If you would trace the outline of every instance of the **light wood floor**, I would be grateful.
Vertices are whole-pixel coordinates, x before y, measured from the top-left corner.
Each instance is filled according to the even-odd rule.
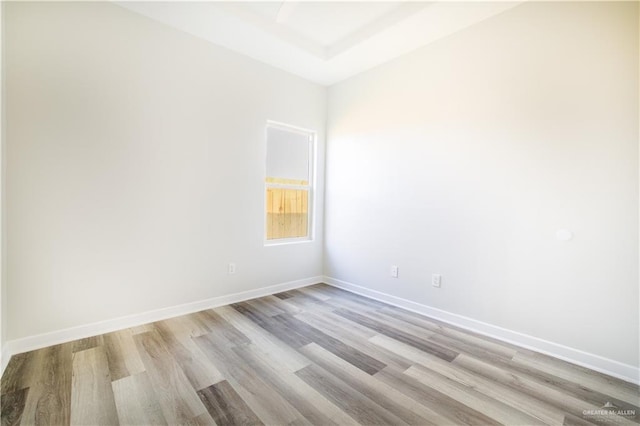
[[[101,424],[247,424],[390,425],[413,424],[533,425],[638,424],[639,387],[568,363],[478,335],[391,306],[324,285],[318,285],[59,345],[13,356],[2,378],[2,424],[96,425]],[[635,410],[635,415],[591,415],[584,410],[598,410],[608,402],[621,410]]]

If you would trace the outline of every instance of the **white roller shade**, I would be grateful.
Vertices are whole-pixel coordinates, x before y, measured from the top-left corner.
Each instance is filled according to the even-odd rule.
[[[309,134],[292,130],[288,130],[276,127],[268,127],[267,132],[267,156],[266,173],[267,177],[309,181],[309,171],[310,149],[311,143]]]

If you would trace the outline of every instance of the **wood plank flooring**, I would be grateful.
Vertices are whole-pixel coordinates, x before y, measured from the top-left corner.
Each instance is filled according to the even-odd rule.
[[[640,391],[638,386],[547,356],[491,339],[370,299],[321,284],[16,355],[11,360],[1,380],[2,425],[110,425],[115,424],[148,425],[309,425],[500,425],[640,425]],[[615,406],[603,413],[605,403]]]

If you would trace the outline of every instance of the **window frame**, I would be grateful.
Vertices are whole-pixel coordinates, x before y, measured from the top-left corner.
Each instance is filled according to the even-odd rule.
[[[264,133],[265,149],[263,181],[264,185],[263,192],[264,201],[263,206],[264,233],[263,231],[264,246],[272,246],[311,242],[314,241],[315,207],[316,148],[317,132],[312,130],[284,123],[271,120],[267,120]],[[305,134],[309,136],[308,179],[308,185],[273,183],[267,181],[268,132],[270,128],[275,128],[281,130]],[[307,222],[307,236],[301,237],[267,239],[268,223],[268,201],[267,192],[268,188],[274,188],[298,190],[304,190],[308,191]]]

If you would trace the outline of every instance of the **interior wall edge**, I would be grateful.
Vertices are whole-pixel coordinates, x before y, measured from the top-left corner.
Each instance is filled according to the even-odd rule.
[[[398,297],[334,278],[325,276],[323,282],[329,285],[417,313],[476,333],[538,352],[636,384],[640,384],[640,368],[611,359],[519,332],[494,325],[471,318]]]
[[[13,355],[79,339],[111,332],[163,320],[204,310],[266,296],[285,291],[320,283],[324,280],[322,276],[315,276],[259,288],[206,299],[112,319],[40,334],[7,341],[2,349],[2,362],[0,372],[1,376]]]
[[[5,173],[6,167],[6,157],[5,153],[6,147],[5,135],[6,131],[5,85],[4,58],[5,51],[4,46],[4,32],[5,28],[4,21],[4,12],[5,2],[0,2],[0,365],[5,365],[6,310],[6,228],[5,199],[6,195],[5,187],[6,183]]]

